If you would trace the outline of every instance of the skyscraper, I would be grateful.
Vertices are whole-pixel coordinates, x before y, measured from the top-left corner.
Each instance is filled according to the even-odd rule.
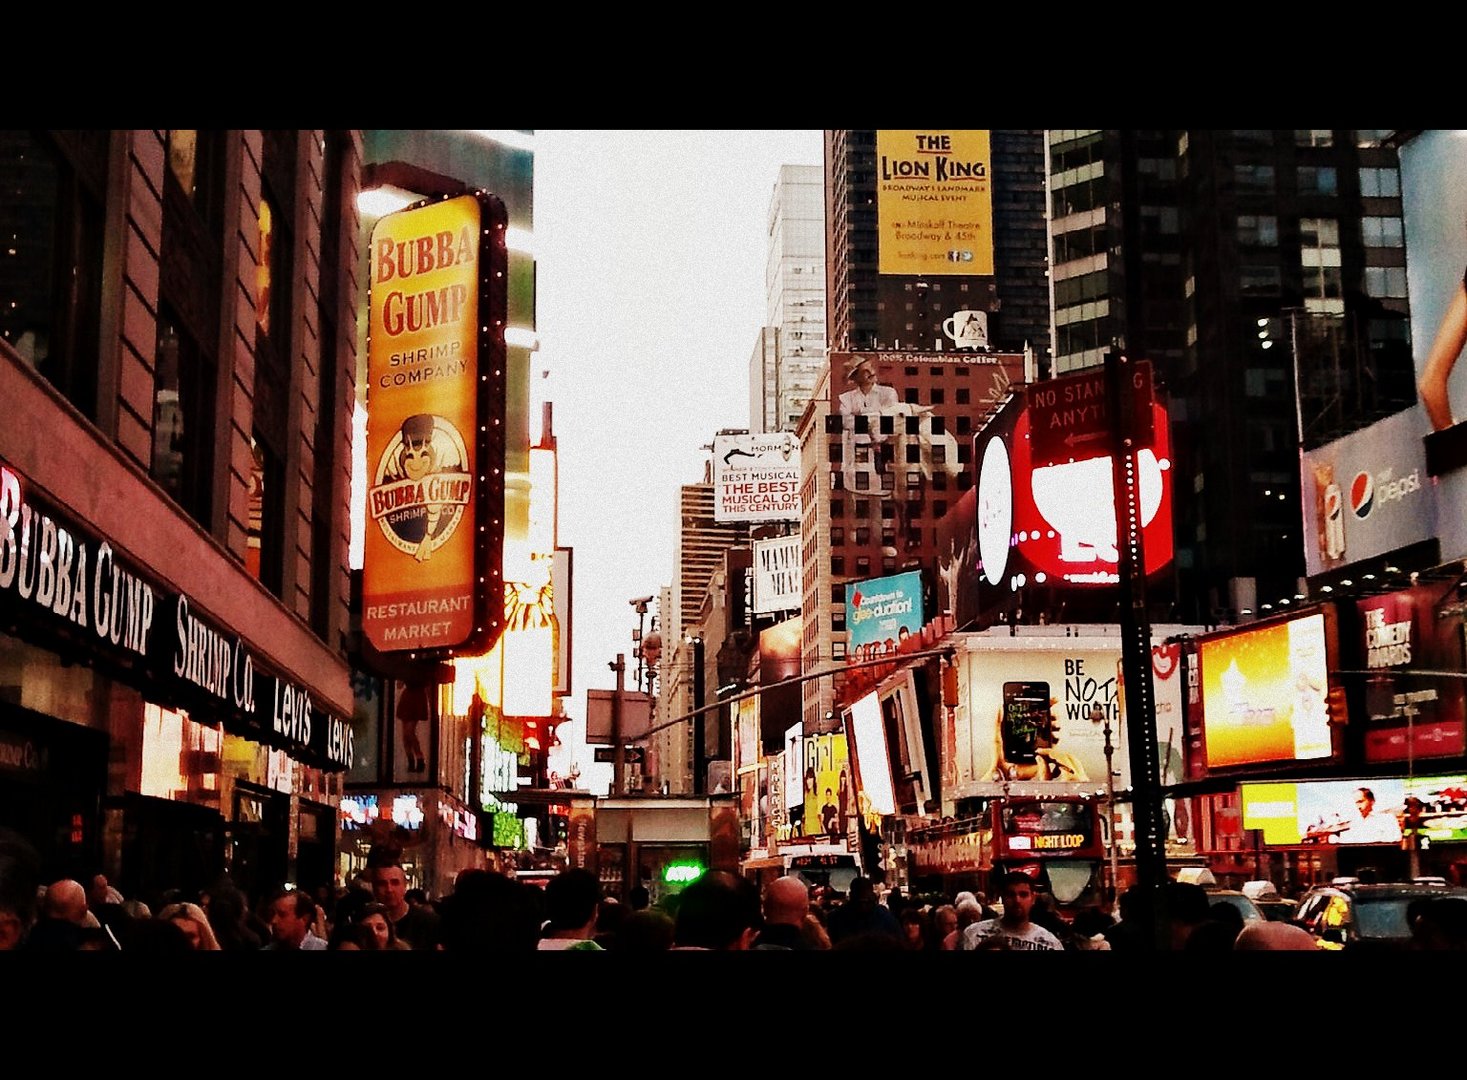
[[[972,436],[1011,382],[1023,376],[1026,343],[1042,365],[1049,352],[1049,320],[1042,131],[830,131],[825,132],[826,256],[829,358],[818,391],[801,419],[804,592],[802,657],[806,674],[846,659],[846,594],[854,581],[921,569],[930,600],[934,600],[938,522],[973,484]],[[863,357],[895,399],[879,416],[843,417],[838,405]],[[802,689],[806,732],[834,730],[833,688],[826,680],[810,680]],[[985,332],[977,340],[962,335],[957,318],[975,319]]]
[[[771,197],[768,219],[768,258],[766,268],[767,315],[750,362],[750,432],[759,433],[793,429],[810,397],[824,361],[825,332],[824,205],[821,166],[786,165],[782,166]]]
[[[1175,447],[1178,620],[1204,622],[1256,614],[1262,604],[1293,598],[1303,573],[1298,453],[1410,405],[1414,400],[1397,154],[1378,130],[1065,130],[1047,132],[1054,278],[1055,372],[1097,365],[1112,345],[1154,362],[1158,382],[1169,395]]]
[[[1043,132],[1038,130],[946,132],[880,132],[873,130],[833,130],[825,132],[826,264],[828,300],[827,338],[832,348],[851,352],[867,349],[937,351],[955,346],[942,324],[957,310],[976,310],[988,314],[989,340],[995,349],[1018,352],[1028,343],[1044,363],[1049,335]],[[904,165],[918,170],[940,157],[941,139],[947,139],[957,161],[968,146],[985,172],[978,217],[978,260],[970,261],[975,249],[961,235],[950,216],[951,194],[942,190],[896,191]],[[898,258],[898,249],[913,232],[934,234],[912,242],[937,258]],[[919,201],[903,205],[903,196]]]

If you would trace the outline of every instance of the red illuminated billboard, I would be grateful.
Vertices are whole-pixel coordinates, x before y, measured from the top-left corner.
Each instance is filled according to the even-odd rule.
[[[1364,758],[1372,762],[1455,756],[1467,750],[1464,734],[1464,687],[1460,678],[1415,674],[1419,672],[1461,672],[1464,664],[1461,618],[1440,618],[1441,609],[1455,597],[1454,581],[1419,586],[1357,601],[1359,623],[1355,639],[1366,675],[1364,699],[1365,715]]]
[[[978,567],[990,586],[1015,590],[1029,583],[1076,586],[1111,585],[1119,582],[1116,514],[1113,494],[1112,461],[1110,455],[1036,466],[1030,451],[1030,417],[1027,409],[1019,412],[1011,438],[981,432],[975,441],[975,459],[978,463],[977,525]],[[1161,404],[1152,404],[1155,445],[1137,453],[1146,572],[1152,575],[1170,564],[1173,554],[1171,449],[1167,413]]]

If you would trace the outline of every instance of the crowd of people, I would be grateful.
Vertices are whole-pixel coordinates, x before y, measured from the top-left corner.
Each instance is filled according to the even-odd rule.
[[[541,887],[481,868],[461,871],[450,894],[435,899],[411,887],[402,864],[384,859],[335,892],[281,888],[253,903],[226,878],[195,896],[169,891],[155,909],[136,899],[127,899],[100,873],[85,884],[69,878],[42,884],[24,843],[0,835],[0,950],[185,952],[192,951],[692,951],[1148,951],[1160,946],[1184,952],[1315,950],[1316,939],[1301,927],[1283,922],[1244,922],[1235,907],[1211,901],[1201,885],[1174,881],[1167,884],[1165,926],[1158,935],[1143,892],[1133,889],[1120,896],[1118,919],[1098,905],[1062,914],[1051,895],[1020,871],[1002,876],[995,904],[979,892],[911,896],[858,875],[843,894],[792,876],[778,877],[760,890],[743,876],[712,870],[653,905],[646,887],[633,888],[624,903],[604,894],[599,879],[586,869],[567,869]],[[1467,901],[1443,897],[1416,905],[1410,916],[1415,948],[1467,950]]]

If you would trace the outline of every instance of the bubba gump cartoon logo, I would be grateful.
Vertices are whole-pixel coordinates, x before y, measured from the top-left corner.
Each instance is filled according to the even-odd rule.
[[[445,417],[427,414],[408,416],[385,449],[376,466],[374,482],[367,496],[372,516],[392,546],[422,563],[429,560],[433,551],[447,542],[459,525],[472,491],[472,477],[467,470],[468,458],[462,436]]]

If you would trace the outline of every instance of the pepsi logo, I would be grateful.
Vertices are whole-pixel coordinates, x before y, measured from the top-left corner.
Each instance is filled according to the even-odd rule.
[[[1353,479],[1350,489],[1350,506],[1357,519],[1363,520],[1369,516],[1374,506],[1374,484],[1371,474],[1366,471],[1360,471]]]

